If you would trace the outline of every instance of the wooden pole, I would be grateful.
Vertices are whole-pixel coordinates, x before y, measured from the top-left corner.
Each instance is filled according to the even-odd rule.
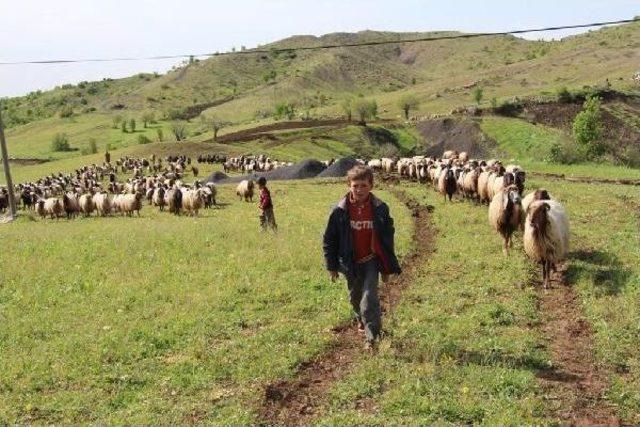
[[[2,119],[2,109],[0,104],[0,141],[1,153],[3,160],[3,164],[8,193],[10,214],[10,219],[16,218],[16,212],[17,212],[14,194],[14,190],[10,172],[9,160],[4,131]]]

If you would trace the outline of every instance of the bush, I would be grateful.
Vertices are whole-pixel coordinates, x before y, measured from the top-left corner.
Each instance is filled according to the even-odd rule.
[[[160,142],[162,142],[164,139],[163,131],[162,128],[158,128],[156,131],[157,136],[157,140]]]
[[[89,146],[88,150],[90,154],[94,154],[98,153],[97,143],[95,139],[94,138],[90,138],[89,141]]]
[[[559,102],[566,103],[572,103],[574,99],[574,97],[572,93],[566,88],[568,87],[562,87],[558,89],[557,90],[557,98]]]
[[[62,118],[67,118],[72,117],[74,112],[72,107],[68,105],[66,105],[62,107],[59,112],[59,117]]]
[[[483,97],[483,89],[480,87],[476,87],[472,92],[472,97],[475,102],[479,105]]]
[[[375,119],[377,116],[377,102],[374,100],[360,99],[355,102],[354,109],[358,115],[361,124],[366,126],[366,121],[370,119]]]
[[[175,121],[177,122],[173,122],[171,126],[171,130],[174,136],[178,142],[184,140],[188,135],[187,128],[185,123],[181,121]]]
[[[285,103],[281,103],[276,105],[275,113],[274,115],[276,119],[286,118],[291,121],[295,115],[295,107],[290,101]]]
[[[602,135],[603,129],[601,121],[600,112],[601,98],[593,96],[587,99],[583,106],[583,110],[577,114],[573,122],[572,129],[573,135],[577,142],[586,150],[587,156],[591,159],[602,155],[605,151],[606,147],[600,139]]]
[[[418,108],[420,101],[415,95],[411,94],[405,94],[399,99],[398,104],[399,108],[404,112],[405,118],[407,121],[409,118],[409,114],[410,110]]]
[[[113,128],[116,129],[118,128],[123,120],[122,116],[121,115],[117,115],[112,118],[113,124]]]
[[[57,133],[54,137],[51,143],[51,147],[52,151],[57,152],[62,152],[71,151],[71,148],[68,139],[67,135],[63,133]]]
[[[121,131],[124,133],[128,132],[127,131],[127,122],[126,120],[122,120],[121,125]]]
[[[134,133],[136,129],[136,122],[134,118],[131,118],[129,122],[129,126],[131,130],[132,133]]]
[[[148,144],[152,142],[146,135],[142,134],[140,134],[139,136],[138,134],[137,140],[138,144]]]
[[[381,145],[378,151],[378,156],[381,157],[389,157],[387,158],[399,157],[400,153],[399,148],[394,145],[390,143],[386,143],[382,145]]]

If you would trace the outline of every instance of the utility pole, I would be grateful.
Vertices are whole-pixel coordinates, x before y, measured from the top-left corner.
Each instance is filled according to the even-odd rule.
[[[3,160],[3,164],[8,193],[9,202],[10,216],[9,220],[15,219],[16,215],[16,205],[15,201],[13,185],[10,172],[8,153],[6,143],[2,119],[2,109],[0,103],[0,141],[1,153]]]

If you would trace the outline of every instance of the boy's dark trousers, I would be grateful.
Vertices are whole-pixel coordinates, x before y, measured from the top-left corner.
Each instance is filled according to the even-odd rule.
[[[270,226],[273,230],[277,230],[277,225],[275,221],[275,215],[274,217],[273,207],[262,210],[260,217],[260,225],[263,231],[267,229],[267,226]]]
[[[346,276],[352,307],[356,315],[356,318],[364,324],[366,339],[368,341],[372,341],[379,338],[381,327],[381,311],[378,293],[378,262],[375,257],[372,259],[362,263],[356,263],[354,272]]]

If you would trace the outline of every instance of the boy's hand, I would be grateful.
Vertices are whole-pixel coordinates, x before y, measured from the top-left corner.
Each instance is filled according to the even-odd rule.
[[[329,271],[331,281],[334,282],[338,279],[339,275],[338,271]]]

